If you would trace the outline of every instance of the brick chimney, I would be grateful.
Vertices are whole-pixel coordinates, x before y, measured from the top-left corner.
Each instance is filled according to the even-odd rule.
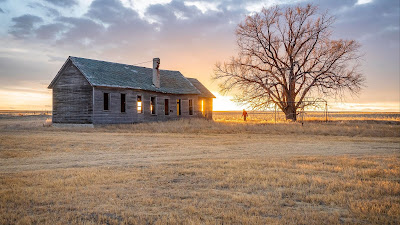
[[[153,80],[153,85],[158,88],[160,88],[160,69],[159,71],[160,59],[158,58],[153,58],[153,77],[152,82]]]

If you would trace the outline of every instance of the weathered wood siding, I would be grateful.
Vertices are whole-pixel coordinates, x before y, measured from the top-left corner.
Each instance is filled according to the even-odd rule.
[[[92,123],[92,103],[93,99],[92,92],[92,87],[85,78],[76,67],[69,62],[65,67],[61,73],[53,88],[53,112],[52,119],[53,123],[80,123],[78,124],[87,123]]]
[[[198,95],[181,95],[165,94],[154,92],[126,89],[99,87],[94,87],[94,93],[93,124],[111,124],[134,123],[153,121],[164,121],[185,118],[203,117],[198,104]],[[152,116],[150,109],[150,101],[151,97],[156,97],[156,114]],[[104,93],[109,93],[110,97],[109,110],[104,110]],[[121,93],[126,94],[126,112],[121,112]],[[137,96],[141,96],[142,100],[143,113],[137,113]],[[177,114],[177,99],[181,99],[181,106],[182,108],[180,117]],[[169,99],[169,115],[165,115],[165,99]],[[193,115],[189,115],[189,99],[193,99]]]
[[[201,116],[207,119],[212,119],[213,103],[213,98],[203,98],[199,97],[198,100],[197,105],[200,111]]]

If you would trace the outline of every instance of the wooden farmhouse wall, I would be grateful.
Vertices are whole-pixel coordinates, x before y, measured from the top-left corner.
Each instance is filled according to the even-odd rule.
[[[201,115],[207,119],[212,119],[213,100],[213,98],[209,98],[199,97],[198,100],[198,107],[200,110]]]
[[[70,62],[68,62],[61,73],[53,88],[53,114],[52,119],[53,123],[92,123],[92,111],[93,113],[92,104],[92,98],[93,100],[92,91],[92,87],[78,69]]]
[[[152,121],[164,121],[182,118],[201,117],[202,115],[201,109],[198,106],[198,95],[180,95],[166,94],[155,92],[143,91],[128,89],[101,87],[93,87],[94,94],[93,103],[94,107],[93,112],[93,124],[109,124],[132,123]],[[104,93],[108,93],[109,97],[109,109],[104,111]],[[125,112],[121,112],[121,94],[125,94]],[[138,113],[138,109],[137,104],[138,96],[140,96],[142,103],[142,113]],[[151,113],[150,106],[152,96],[155,101],[155,114]],[[189,115],[189,102],[190,98],[193,102],[193,115]],[[181,102],[181,115],[178,115],[177,108],[177,101],[179,98]],[[165,99],[168,99],[169,110],[168,115],[165,115]]]

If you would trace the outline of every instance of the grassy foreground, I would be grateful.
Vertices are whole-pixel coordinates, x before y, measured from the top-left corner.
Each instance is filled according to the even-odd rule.
[[[264,125],[233,123],[216,123],[208,121],[177,121],[161,123],[100,127],[92,129],[82,128],[62,128],[42,127],[45,117],[0,119],[0,224],[199,224],[381,224],[398,224],[400,220],[400,154],[399,125],[362,123],[308,124],[304,126],[297,124]]]

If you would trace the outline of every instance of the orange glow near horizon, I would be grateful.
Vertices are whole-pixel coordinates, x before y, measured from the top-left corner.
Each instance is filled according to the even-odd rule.
[[[26,110],[43,111],[47,111],[52,110],[52,97],[51,93],[40,93],[24,91],[23,92],[13,91],[8,91],[0,90],[0,110]]]
[[[0,110],[19,110],[23,111],[27,110],[38,111],[48,111],[52,110],[52,95],[50,90],[46,93],[39,90],[33,92],[25,91],[9,91],[0,89]],[[400,112],[400,103],[396,102],[386,102],[364,103],[343,103],[329,102],[328,100],[328,111],[340,111],[371,112]],[[251,109],[238,105],[232,101],[233,97],[220,95],[218,92],[212,92],[216,97],[213,101],[213,111],[241,111],[244,107],[247,111]],[[140,112],[142,107],[141,102],[137,102],[137,108]],[[202,100],[201,105],[201,111],[204,112],[204,103]]]

